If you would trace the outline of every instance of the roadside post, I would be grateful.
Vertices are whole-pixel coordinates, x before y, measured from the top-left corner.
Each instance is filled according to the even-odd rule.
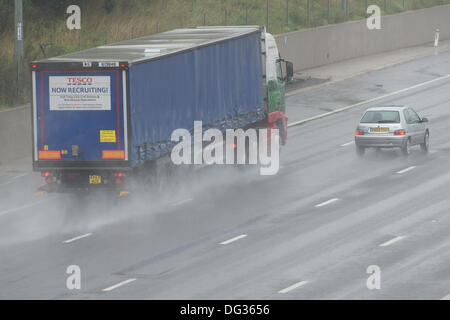
[[[435,36],[434,47],[438,47],[439,39],[440,30],[438,29],[436,29]]]
[[[16,77],[17,83],[17,90],[16,94],[20,101],[21,100],[22,78],[22,70],[23,48],[23,5],[22,0],[15,0],[15,44],[14,49],[15,60],[17,71]]]

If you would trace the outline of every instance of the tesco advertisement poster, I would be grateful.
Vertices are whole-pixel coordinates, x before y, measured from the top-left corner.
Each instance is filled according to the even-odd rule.
[[[111,110],[111,82],[109,76],[49,76],[50,111],[69,111],[73,110],[82,111],[94,110],[101,111],[106,111]]]

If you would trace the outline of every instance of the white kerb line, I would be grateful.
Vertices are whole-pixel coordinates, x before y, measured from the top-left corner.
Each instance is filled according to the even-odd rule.
[[[18,179],[27,175],[28,175],[28,173],[24,173],[13,177],[10,181],[0,184],[0,187],[8,185],[15,182]]]
[[[51,199],[45,199],[29,204],[19,207],[11,209],[1,212],[0,211],[0,216],[1,216],[14,212],[29,208],[50,200]]]

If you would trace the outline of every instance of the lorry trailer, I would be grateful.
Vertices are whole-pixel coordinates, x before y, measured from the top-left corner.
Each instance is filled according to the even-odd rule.
[[[221,130],[256,127],[260,128],[279,129],[281,144],[285,144],[287,139],[287,118],[285,114],[285,81],[293,76],[293,65],[280,57],[274,37],[259,26],[222,26],[179,29],[81,51],[30,63],[32,90],[32,122],[33,170],[41,172],[47,184],[40,189],[50,192],[108,187],[118,191],[141,168],[168,156],[174,146],[171,135],[174,130],[182,128],[192,131],[195,121],[202,121],[203,126]]]

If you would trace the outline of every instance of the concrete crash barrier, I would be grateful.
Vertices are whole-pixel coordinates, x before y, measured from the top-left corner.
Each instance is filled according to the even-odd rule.
[[[353,21],[340,24],[331,25],[292,32],[276,36],[276,40],[281,54],[285,59],[293,62],[295,71],[299,71],[349,59],[430,43],[432,47],[436,30],[440,28],[440,40],[450,39],[450,4],[431,8],[409,11],[403,13],[381,17],[381,30],[368,30],[366,20]]]
[[[31,114],[31,110],[29,105],[2,111],[0,113],[0,167],[9,164],[14,164],[14,162],[25,157],[30,157],[30,166],[31,164]]]

